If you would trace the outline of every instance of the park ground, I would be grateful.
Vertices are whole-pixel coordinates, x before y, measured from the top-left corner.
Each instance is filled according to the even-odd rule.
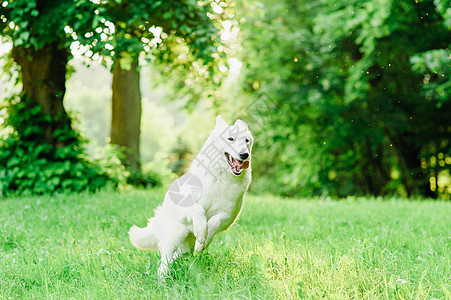
[[[163,197],[164,190],[125,190],[118,192],[107,192],[28,197],[15,197],[0,200],[0,299],[40,298],[109,299],[117,298],[184,299],[212,298],[229,299],[285,299],[289,298],[368,299],[451,299],[450,273],[451,202],[435,201],[409,201],[395,198],[385,199],[350,198],[339,201],[323,199],[285,199],[272,196],[248,196],[239,220],[232,228],[216,237],[210,247],[199,255],[181,257],[173,266],[170,276],[165,283],[158,283],[156,272],[159,256],[156,252],[136,250],[128,241],[127,230],[133,224],[143,226]]]

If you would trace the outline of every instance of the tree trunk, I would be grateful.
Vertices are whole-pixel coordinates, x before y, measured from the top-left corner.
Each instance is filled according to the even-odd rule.
[[[66,50],[59,47],[58,43],[46,44],[43,48],[36,50],[32,48],[13,47],[12,55],[16,63],[20,66],[23,88],[23,93],[32,103],[39,104],[43,113],[51,116],[51,122],[44,125],[44,141],[49,144],[53,145],[56,147],[65,145],[55,137],[54,133],[56,129],[66,126],[71,127],[71,123],[63,105],[63,99],[66,89],[65,85],[66,77],[66,68],[68,61],[68,54]]]
[[[111,143],[124,147],[126,156],[123,163],[130,171],[140,171],[140,139],[141,109],[140,76],[138,69],[138,58],[132,62],[129,71],[119,64],[119,60],[116,60],[113,73],[112,91],[113,89],[112,101]]]

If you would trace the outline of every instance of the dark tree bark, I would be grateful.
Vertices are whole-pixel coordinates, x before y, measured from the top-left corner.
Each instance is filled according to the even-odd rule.
[[[122,162],[127,168],[133,171],[140,171],[140,137],[141,115],[142,110],[141,105],[140,80],[140,75],[138,69],[138,59],[134,59],[129,70],[123,68],[117,60],[113,71],[112,91],[113,89],[112,101],[111,143],[125,148],[126,159]]]
[[[13,58],[20,67],[23,87],[23,94],[33,103],[40,105],[43,113],[49,115],[52,121],[44,125],[44,139],[46,143],[59,147],[65,145],[60,141],[58,141],[54,134],[55,130],[67,126],[71,127],[71,123],[63,105],[63,99],[66,89],[65,85],[66,77],[66,68],[68,61],[68,53],[56,43],[44,45],[44,47],[36,51],[33,47],[26,48],[18,47],[14,47],[12,52]]]

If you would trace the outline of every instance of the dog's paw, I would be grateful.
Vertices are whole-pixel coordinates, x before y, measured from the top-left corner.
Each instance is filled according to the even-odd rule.
[[[169,269],[167,265],[163,263],[161,263],[159,267],[157,272],[158,276],[158,281],[162,283],[165,282],[166,278],[168,277],[168,273]]]
[[[199,242],[201,241],[196,240],[195,245],[194,252],[196,253],[201,252],[204,248],[205,247],[204,243]]]
[[[202,244],[206,244],[205,243],[207,237],[208,231],[206,226],[199,226],[194,228],[194,235],[197,241]]]
[[[206,235],[203,234],[201,235],[196,236],[196,244],[198,243],[204,245],[206,241]]]

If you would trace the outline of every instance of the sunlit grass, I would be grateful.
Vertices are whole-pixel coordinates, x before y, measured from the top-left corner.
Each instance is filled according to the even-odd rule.
[[[217,237],[209,248],[199,256],[186,256],[176,262],[166,283],[158,284],[156,272],[159,257],[156,253],[137,250],[130,245],[126,232],[132,224],[143,225],[163,196],[163,191],[132,191],[6,199],[0,201],[0,298],[111,298],[243,298],[396,298],[450,298],[450,204],[446,202],[387,200],[347,200],[343,201],[293,200],[282,199],[271,196],[248,196],[240,220],[231,229]]]

